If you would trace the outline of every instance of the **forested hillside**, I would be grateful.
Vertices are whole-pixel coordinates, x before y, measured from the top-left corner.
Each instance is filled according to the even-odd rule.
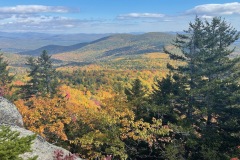
[[[150,33],[138,35],[121,34],[109,36],[83,45],[73,51],[50,55],[45,49],[36,57],[25,57],[26,72],[14,75],[10,73],[11,66],[5,61],[6,57],[0,57],[0,94],[14,102],[23,117],[24,123],[28,129],[41,135],[49,142],[56,144],[67,149],[83,158],[90,159],[100,159],[109,158],[119,160],[131,159],[142,160],[146,159],[151,160],[181,160],[185,159],[194,160],[207,160],[211,159],[222,160],[240,157],[240,126],[240,106],[239,65],[238,50],[233,50],[232,46],[238,44],[240,33],[219,16],[208,21],[204,21],[197,17],[195,21],[189,24],[189,28],[182,34],[172,35],[161,33]],[[60,65],[56,66],[55,60],[59,60]],[[50,46],[54,51],[56,46]]]
[[[95,61],[101,59],[111,59],[112,57],[130,55],[135,55],[147,53],[152,52],[157,52],[162,51],[164,45],[169,45],[172,40],[175,36],[173,35],[168,34],[164,33],[159,33],[155,32],[157,33],[148,33],[139,35],[135,35],[125,34],[114,35],[100,39],[74,51],[58,54],[54,55],[53,58],[58,59],[64,61],[76,62],[89,61]]]

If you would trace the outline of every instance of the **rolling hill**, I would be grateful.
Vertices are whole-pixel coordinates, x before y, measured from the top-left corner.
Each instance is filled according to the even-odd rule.
[[[147,33],[138,35],[124,34],[120,34],[108,36],[84,45],[80,45],[78,49],[66,52],[59,53],[53,55],[53,58],[64,61],[73,62],[86,62],[102,60],[108,60],[116,57],[123,56],[131,56],[136,55],[153,52],[160,52],[163,50],[163,46],[170,44],[175,36],[170,34],[165,33],[161,33],[155,32],[157,33]]]
[[[112,56],[128,55],[141,54],[149,52],[161,51],[164,45],[168,44],[173,40],[174,35],[163,33],[159,33],[147,33],[138,35],[126,34],[118,34],[109,36],[90,42],[83,43],[79,43],[74,45],[67,46],[55,45],[49,45],[33,50],[26,51],[22,52],[19,52],[19,54],[36,56],[40,55],[43,50],[47,50],[50,55],[57,54],[66,54],[66,56],[73,53],[79,55],[90,56],[86,54],[96,55],[91,58],[102,58]]]
[[[81,43],[77,44],[68,46],[52,45],[48,45],[34,50],[32,50],[20,52],[18,54],[22,55],[39,56],[42,52],[44,50],[48,51],[48,54],[51,55],[59,53],[62,53],[76,50],[85,46],[89,44],[90,43]]]

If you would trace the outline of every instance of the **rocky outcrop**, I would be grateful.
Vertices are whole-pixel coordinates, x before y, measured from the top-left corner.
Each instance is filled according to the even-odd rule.
[[[64,155],[66,155],[70,154],[70,152],[60,147],[58,147],[49,143],[43,138],[41,136],[37,136],[37,137],[34,141],[32,145],[32,152],[28,152],[20,156],[25,159],[36,156],[37,155],[39,160],[49,160],[54,159],[54,151],[60,150],[63,151]],[[34,134],[33,132],[17,126],[11,126],[11,129],[20,132],[20,136],[26,136]]]
[[[20,136],[26,136],[34,134],[32,131],[27,130],[24,128],[23,127],[23,122],[22,117],[18,111],[15,105],[14,105],[6,99],[2,97],[0,97],[0,125],[9,125],[11,129],[11,130],[15,130],[19,132],[20,132]],[[65,154],[63,155],[67,155],[71,154],[70,152],[60,147],[58,147],[47,142],[45,139],[38,135],[36,139],[34,141],[31,147],[32,152],[31,153],[29,152],[22,155],[20,156],[24,158],[22,159],[27,159],[31,157],[38,156],[38,160],[54,160],[54,151],[61,151]],[[79,157],[78,160],[81,160]]]
[[[21,114],[19,113],[15,105],[14,105],[6,99],[2,97],[0,97],[0,124],[17,125],[15,126],[23,127],[23,122]]]

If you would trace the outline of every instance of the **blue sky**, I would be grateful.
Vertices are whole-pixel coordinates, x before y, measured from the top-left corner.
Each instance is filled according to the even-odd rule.
[[[4,1],[6,0],[0,2],[0,31],[15,32],[31,32],[54,33],[118,33],[141,32],[157,32],[180,31],[187,29],[189,21],[193,21],[196,14],[203,19],[210,19],[215,16],[222,16],[237,29],[240,30],[240,2],[225,0],[186,0],[182,1],[178,0],[57,0],[10,0]]]

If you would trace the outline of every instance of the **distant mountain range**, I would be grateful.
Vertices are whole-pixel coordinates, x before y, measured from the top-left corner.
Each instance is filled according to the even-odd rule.
[[[131,34],[84,34],[62,35],[55,35],[36,33],[10,33],[0,32],[0,46],[10,64],[17,66],[21,66],[25,63],[24,60],[29,56],[39,56],[45,49],[52,57],[57,66],[71,64],[85,64],[97,62],[102,61],[106,61],[113,60],[120,57],[123,58],[131,58],[131,59],[135,56],[143,55],[148,53],[157,52],[162,52],[164,46],[169,46],[173,40],[177,35],[173,33],[164,33],[158,32]],[[233,56],[239,55],[240,51],[240,41],[236,41],[235,46],[237,46],[236,51]],[[11,44],[12,50],[15,50],[15,52],[8,52],[4,49]]]
[[[78,62],[87,61],[92,61],[101,59],[108,59],[112,57],[134,55],[147,53],[154,52],[158,52],[163,50],[163,46],[170,44],[175,36],[175,35],[166,33],[154,32],[155,33],[135,34],[119,34],[107,36],[91,42],[80,43],[73,45],[67,46],[53,45],[49,45],[39,48],[35,50],[32,50],[21,52],[18,54],[37,56],[41,54],[43,50],[45,50],[56,59],[64,61]]]
[[[32,50],[45,46],[50,45],[57,45],[66,46],[73,45],[78,43],[89,42],[105,37],[111,35],[109,34],[59,34],[54,34],[36,33],[32,32],[22,33],[18,33],[0,32],[0,47],[3,52],[7,52],[14,53]]]

